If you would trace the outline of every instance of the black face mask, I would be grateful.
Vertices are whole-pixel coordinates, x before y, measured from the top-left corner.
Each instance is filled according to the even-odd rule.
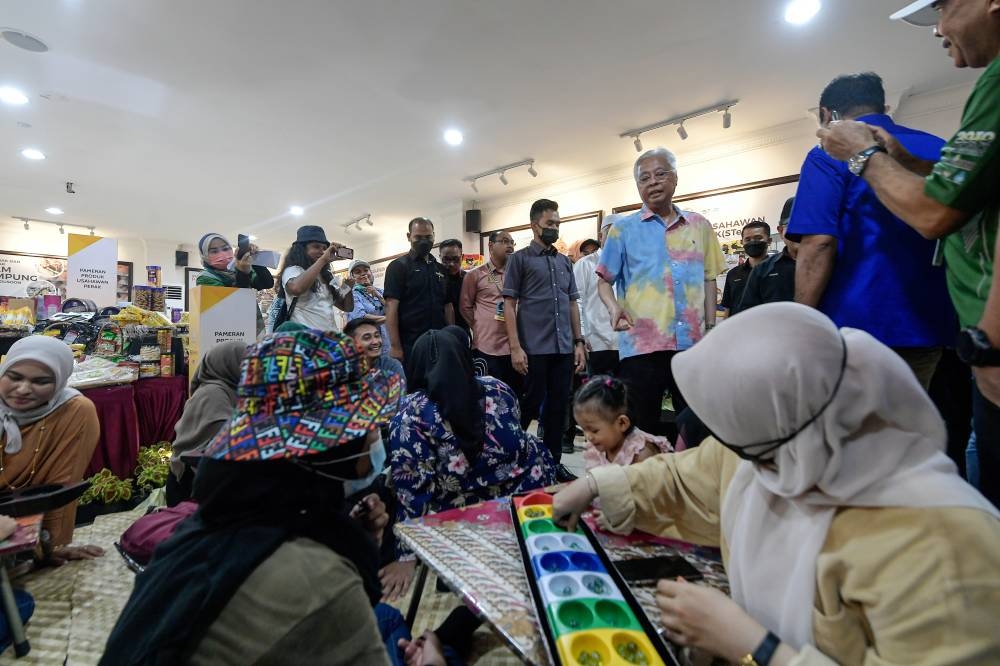
[[[559,230],[554,228],[543,228],[540,234],[541,241],[547,245],[551,245],[557,241],[559,237]]]
[[[433,244],[431,240],[418,240],[411,243],[411,247],[418,256],[426,256],[431,251]]]
[[[758,258],[762,256],[766,253],[768,245],[767,241],[750,241],[744,244],[744,250],[749,257]]]
[[[815,414],[790,434],[780,438],[752,444],[736,446],[726,442],[713,432],[712,436],[742,459],[757,464],[769,462],[774,458],[770,454],[795,437],[819,418],[832,402],[838,391],[846,371],[847,353],[846,342],[841,335],[843,354],[841,368],[835,385],[827,401],[819,408]]]

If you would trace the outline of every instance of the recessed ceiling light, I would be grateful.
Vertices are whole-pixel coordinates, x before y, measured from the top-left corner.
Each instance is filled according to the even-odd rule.
[[[302,206],[294,205],[289,208],[289,213],[294,216],[302,216],[304,213],[304,209]]]
[[[461,131],[457,129],[452,128],[445,131],[443,137],[446,143],[452,146],[458,146],[463,143],[464,137]]]
[[[254,241],[257,240],[257,236],[253,235],[249,235],[248,238],[250,241]]]
[[[61,208],[55,207],[50,207],[45,209],[45,212],[54,215],[61,215],[65,213]]]
[[[814,17],[819,11],[821,7],[821,0],[792,0],[786,6],[784,17],[787,22],[796,25],[801,25],[806,23]]]
[[[10,105],[21,105],[26,104],[29,100],[27,96],[20,90],[9,86],[2,86],[0,89],[0,102]]]
[[[48,51],[48,46],[39,39],[22,31],[11,28],[2,28],[0,31],[0,36],[14,46],[33,52],[39,53]]]
[[[21,155],[26,158],[32,160],[42,160],[46,159],[45,154],[41,151],[35,148],[26,148],[21,151]]]

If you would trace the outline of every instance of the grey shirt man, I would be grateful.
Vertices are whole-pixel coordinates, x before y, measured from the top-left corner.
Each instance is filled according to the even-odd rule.
[[[518,299],[517,318],[518,332],[521,346],[528,355],[553,354],[572,354],[574,350],[571,317],[571,302],[580,299],[573,273],[573,268],[569,258],[561,254],[553,247],[547,248],[534,239],[530,245],[512,254],[506,268],[503,296]]]

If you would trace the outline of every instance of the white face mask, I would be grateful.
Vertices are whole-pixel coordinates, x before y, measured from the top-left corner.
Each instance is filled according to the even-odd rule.
[[[342,482],[344,486],[345,498],[367,488],[372,485],[385,466],[387,456],[381,434],[371,444],[368,451],[333,461],[318,463],[308,463],[297,460],[296,463],[306,467],[309,471],[325,478]],[[318,468],[329,465],[337,465],[352,460],[367,456],[370,458],[370,472],[363,478],[346,478],[323,472]]]

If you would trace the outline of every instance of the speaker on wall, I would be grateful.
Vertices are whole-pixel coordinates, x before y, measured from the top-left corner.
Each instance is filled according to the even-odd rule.
[[[188,265],[189,254],[187,251],[177,250],[175,253],[175,266],[180,267],[187,267]]]
[[[465,231],[479,233],[481,230],[481,209],[470,209],[465,211]]]

